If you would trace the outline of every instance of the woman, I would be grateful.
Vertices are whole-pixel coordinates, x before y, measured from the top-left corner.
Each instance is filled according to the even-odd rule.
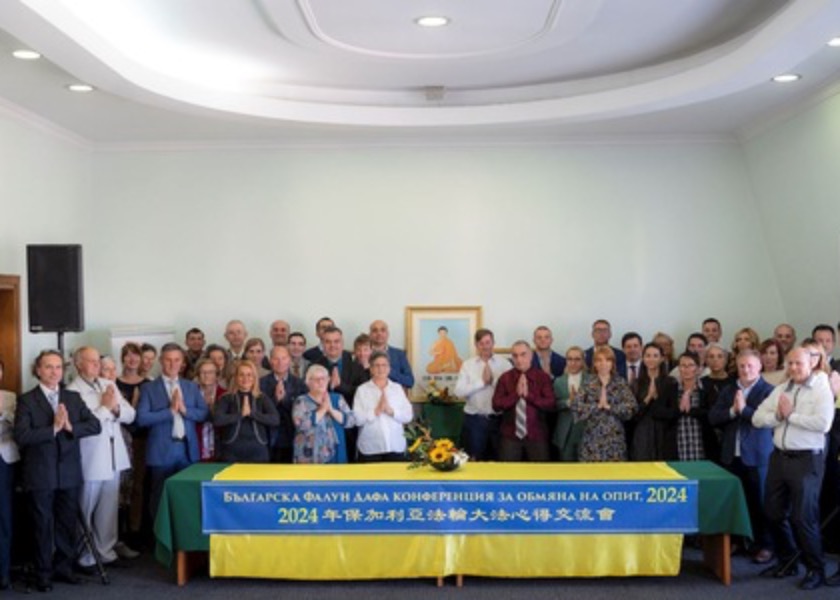
[[[101,357],[100,364],[100,377],[116,383],[117,377],[117,366],[115,360],[110,356],[105,355]]]
[[[701,369],[700,360],[697,354],[690,352],[684,352],[678,359],[679,380],[678,395],[679,417],[677,421],[677,442],[678,460],[683,461],[689,461],[710,459],[716,455],[715,449],[714,436],[707,419],[709,408],[698,375]]]
[[[225,393],[225,389],[218,385],[218,370],[215,364],[208,358],[202,358],[195,364],[196,381],[209,410],[210,417],[207,421],[196,424],[199,449],[199,461],[204,462],[211,462],[217,459],[219,445],[212,419],[217,402]]]
[[[769,383],[775,386],[780,384],[787,379],[786,371],[784,367],[784,352],[779,342],[773,338],[769,338],[761,343],[759,351],[761,356],[762,368],[762,377]]]
[[[666,372],[670,372],[676,364],[674,350],[674,339],[669,335],[662,332],[657,332],[651,341],[658,346],[659,346],[663,353],[664,359],[664,363]]]
[[[734,383],[736,379],[728,370],[729,360],[728,352],[723,347],[716,343],[712,343],[708,345],[706,353],[706,365],[709,370],[709,374],[705,376],[701,377],[701,387],[706,397],[706,401],[709,407],[714,407],[721,390],[728,385]]]
[[[16,397],[14,393],[4,390],[0,390],[0,590],[7,590],[10,586],[10,573],[12,540],[14,476],[14,463],[18,462],[20,457],[18,449],[13,439],[13,428],[16,405]],[[4,363],[0,359],[0,382],[2,382],[4,370]]]
[[[571,410],[571,405],[582,388],[589,383],[590,376],[585,370],[585,354],[583,349],[577,346],[571,346],[566,353],[566,367],[564,373],[555,379],[553,386],[558,414],[552,441],[558,449],[559,460],[566,462],[575,462],[579,460],[579,449],[584,423],[575,423]]]
[[[295,400],[292,412],[292,417],[295,428],[294,449],[294,463],[347,463],[348,457],[344,429],[353,427],[355,423],[354,415],[341,394],[328,391],[329,375],[327,369],[320,365],[311,365],[307,371],[305,380],[309,391]]]
[[[580,451],[580,461],[587,462],[627,461],[627,450],[625,432],[623,423],[631,419],[637,408],[636,400],[628,384],[616,372],[614,352],[608,347],[596,348],[593,354],[593,376],[571,403],[572,411],[576,422],[584,422]]]
[[[743,350],[749,349],[759,351],[760,345],[760,338],[757,332],[748,326],[737,331],[733,339],[731,346],[731,351],[727,370],[732,377],[737,377],[737,372],[736,359],[739,353]]]
[[[230,375],[229,368],[228,353],[223,347],[216,344],[210,344],[205,350],[205,357],[209,359],[216,366],[218,375],[217,383],[224,389],[227,389]]]
[[[279,426],[280,419],[274,402],[262,393],[259,387],[258,367],[248,359],[235,362],[232,381],[227,393],[220,398],[214,412],[213,422],[219,432],[220,446],[220,458],[225,462],[268,463],[270,459],[270,428]]]
[[[669,375],[665,365],[665,357],[661,348],[654,343],[648,343],[643,347],[642,367],[637,383],[636,396],[638,404],[638,411],[634,418],[634,428],[631,445],[631,459],[635,461],[664,461],[677,459],[676,424],[679,416],[677,386],[677,382]]]
[[[246,341],[243,352],[245,358],[257,366],[258,374],[260,378],[270,373],[271,372],[263,367],[265,359],[265,345],[261,338],[251,338]]]
[[[354,398],[353,412],[356,423],[359,427],[357,442],[359,454],[358,462],[389,462],[405,460],[406,441],[403,426],[412,420],[413,410],[402,386],[390,380],[390,361],[387,353],[377,352],[371,355],[370,362],[371,379],[357,388]]]
[[[136,408],[140,395],[140,389],[147,381],[142,371],[142,354],[141,347],[137,344],[133,342],[126,342],[121,349],[120,355],[122,367],[122,371],[120,375],[116,380],[117,387],[124,398]]]

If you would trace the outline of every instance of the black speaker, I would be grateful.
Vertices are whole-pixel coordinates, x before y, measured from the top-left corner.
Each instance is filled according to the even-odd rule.
[[[84,330],[82,255],[82,245],[27,245],[29,328],[30,332],[78,332]]]

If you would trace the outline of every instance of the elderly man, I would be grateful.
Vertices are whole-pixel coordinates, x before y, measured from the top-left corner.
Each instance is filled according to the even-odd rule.
[[[500,418],[493,410],[493,396],[498,379],[505,372],[512,368],[510,362],[495,355],[493,351],[495,343],[493,333],[488,329],[480,329],[474,334],[474,339],[477,355],[463,361],[455,387],[455,395],[465,399],[464,416],[462,431],[462,440],[465,451],[475,460],[495,460],[498,456]]]
[[[717,318],[709,317],[702,322],[701,329],[702,334],[706,337],[708,343],[718,343],[719,345],[722,335],[722,327],[720,322]]]
[[[499,378],[493,394],[492,403],[493,409],[502,412],[500,454],[500,461],[519,462],[525,457],[530,462],[549,462],[549,434],[546,422],[546,413],[555,409],[555,403],[551,377],[541,369],[532,365],[533,352],[527,342],[521,340],[514,343],[511,351],[514,369],[506,371]]]
[[[795,329],[790,324],[779,324],[774,330],[773,338],[781,345],[785,355],[787,355],[794,346],[796,342],[797,338]]]
[[[224,336],[229,345],[228,353],[230,361],[244,358],[244,347],[248,337],[248,333],[244,323],[240,320],[232,320],[227,323],[225,330]]]
[[[80,495],[81,513],[85,523],[91,532],[94,545],[103,562],[107,565],[117,560],[118,556],[115,547],[118,542],[118,525],[119,491],[121,472],[131,467],[128,452],[119,424],[133,423],[136,410],[122,396],[114,383],[99,376],[101,362],[98,350],[88,345],[77,350],[74,355],[74,363],[78,376],[66,388],[78,393],[91,413],[100,421],[101,429],[99,434],[82,439],[80,443],[84,484]],[[95,559],[89,548],[85,548],[78,561],[83,570],[92,573],[95,565]]]
[[[326,330],[336,327],[334,321],[329,317],[321,317],[316,323],[316,335],[319,340],[319,344],[308,349],[304,352],[303,357],[311,363],[316,363],[319,358],[324,355],[324,343],[323,336]]]
[[[387,323],[381,320],[376,320],[370,324],[369,331],[372,351],[385,353],[389,356],[390,368],[389,379],[401,385],[407,389],[411,389],[415,385],[415,380],[411,366],[408,361],[405,351],[395,347],[389,346],[389,329]]]
[[[290,326],[288,322],[284,320],[276,320],[271,323],[269,330],[269,336],[272,343],[272,347],[282,346],[284,347],[288,345],[290,332]],[[266,351],[260,366],[264,369],[268,371],[272,369],[270,360],[271,348]]]
[[[208,415],[208,408],[196,383],[178,377],[185,357],[182,349],[177,343],[167,343],[162,347],[160,355],[161,375],[142,387],[137,409],[136,421],[138,426],[149,429],[146,451],[146,460],[149,478],[149,497],[150,517],[155,518],[165,479],[200,459],[196,424],[205,421]]]
[[[592,368],[592,360],[595,349],[602,347],[610,347],[615,357],[615,365],[617,373],[625,379],[627,375],[626,368],[626,358],[624,352],[620,349],[609,346],[609,342],[611,338],[611,324],[605,319],[599,319],[593,322],[591,335],[593,340],[593,346],[586,350],[585,355],[585,361],[588,367]]]
[[[280,424],[276,430],[272,431],[271,448],[273,462],[284,463],[291,463],[293,456],[293,444],[294,428],[291,416],[291,411],[294,400],[301,395],[306,394],[307,388],[303,380],[290,374],[291,355],[287,347],[280,345],[275,345],[269,355],[271,367],[271,372],[260,379],[260,390],[268,397],[273,399],[277,408],[280,418]]]
[[[565,371],[566,361],[564,357],[551,349],[554,342],[552,332],[547,326],[538,326],[533,333],[533,342],[534,348],[532,362],[532,366],[540,368],[553,379],[552,380],[562,375]]]
[[[825,435],[830,429],[834,413],[834,404],[831,391],[825,378],[813,373],[808,350],[796,347],[787,356],[789,382],[777,387],[755,412],[751,421],[756,428],[774,428],[773,438],[774,448],[770,458],[765,495],[765,512],[770,523],[779,563],[762,571],[762,575],[782,578],[796,575],[799,571],[794,560],[798,549],[808,570],[798,586],[803,589],[815,589],[825,583],[825,564],[822,552],[820,529],[819,495],[825,466]]]
[[[40,353],[34,362],[34,372],[40,383],[21,397],[17,405],[13,436],[21,454],[21,468],[24,489],[29,493],[29,506],[31,511],[35,550],[34,560],[37,590],[44,592],[52,590],[52,579],[74,584],[81,582],[73,572],[73,563],[78,547],[77,523],[82,476],[80,440],[86,437],[99,434],[101,430],[101,423],[90,411],[77,393],[60,387],[63,376],[63,358],[57,351],[47,350]]]
[[[721,462],[741,480],[745,493],[756,546],[753,553],[753,561],[759,564],[768,563],[772,558],[772,539],[763,507],[764,490],[770,456],[773,449],[772,434],[769,429],[756,429],[751,422],[756,410],[774,389],[760,374],[762,366],[760,354],[753,350],[745,350],[738,354],[736,361],[738,377],[735,383],[724,387],[709,413],[709,421],[712,426],[723,429]]]

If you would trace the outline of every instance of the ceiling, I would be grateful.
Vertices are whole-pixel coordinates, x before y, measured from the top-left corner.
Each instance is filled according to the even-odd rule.
[[[602,136],[742,136],[818,97],[832,92],[840,80],[840,48],[828,47],[826,41],[840,34],[840,0],[28,0],[4,0],[0,5],[0,104],[95,148],[160,144],[435,142],[578,139]],[[425,15],[446,15],[451,23],[439,28],[420,28],[414,20]],[[11,51],[25,46],[44,55],[38,62],[13,59]],[[92,94],[67,92],[67,83],[84,80],[97,88]],[[785,72],[797,72],[803,79],[793,84],[774,84],[770,77]]]

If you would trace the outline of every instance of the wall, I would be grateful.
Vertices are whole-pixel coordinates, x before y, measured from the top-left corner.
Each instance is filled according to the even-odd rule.
[[[835,325],[840,317],[840,203],[838,199],[840,180],[837,158],[840,154],[840,95],[827,98],[809,110],[802,112],[747,142],[744,147],[748,168],[761,209],[762,223],[771,242],[770,250],[786,311],[802,337],[808,334],[815,323],[824,322]]]

